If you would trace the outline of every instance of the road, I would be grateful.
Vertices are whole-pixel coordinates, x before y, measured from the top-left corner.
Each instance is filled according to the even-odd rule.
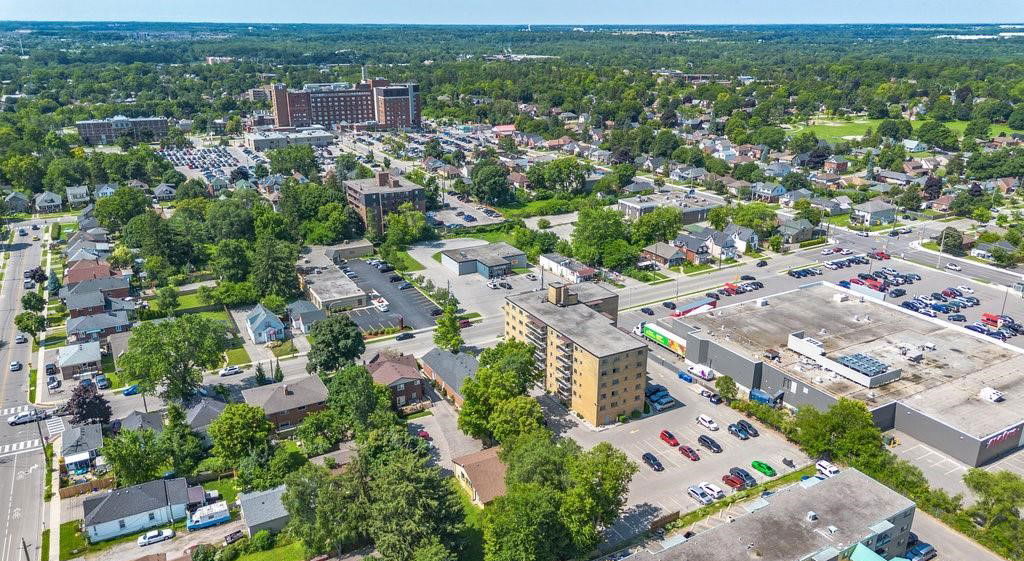
[[[918,509],[914,516],[913,530],[922,541],[932,544],[938,553],[936,559],[940,561],[1006,561],[1002,558],[955,530],[950,528],[937,519]]]
[[[0,561],[19,561],[25,559],[27,548],[28,561],[38,559],[43,517],[43,477],[45,473],[41,438],[49,435],[40,423],[12,426],[3,421],[0,425],[0,533],[3,537]],[[15,412],[28,407],[28,387],[29,371],[34,365],[30,344],[14,344],[15,329],[14,318],[21,310],[20,300],[23,293],[23,272],[40,264],[43,241],[30,241],[33,234],[42,235],[45,226],[24,236],[16,235],[19,227],[29,228],[30,223],[45,224],[43,220],[28,220],[9,225],[15,232],[15,238],[8,248],[10,257],[4,270],[3,282],[0,286],[0,340],[4,344],[0,351],[0,414],[5,419]],[[9,366],[14,359],[26,365],[20,372],[11,372]]]

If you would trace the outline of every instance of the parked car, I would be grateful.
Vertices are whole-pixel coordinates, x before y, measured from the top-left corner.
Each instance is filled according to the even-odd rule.
[[[472,326],[472,324],[471,320],[467,319],[460,319],[458,322],[459,327],[462,328],[467,328]]]
[[[404,282],[399,286],[400,290],[404,290],[412,288],[413,286],[412,284],[408,282]]]
[[[706,492],[710,496],[714,499],[720,499],[725,497],[725,492],[719,487],[709,482],[702,482],[698,484],[700,488]]]
[[[403,276],[396,274],[395,275],[391,275],[389,278],[389,282],[393,283],[395,282],[399,282],[403,280]]]
[[[47,379],[47,389],[52,390],[59,388],[62,383],[60,379],[55,376],[49,376]]]
[[[22,344],[27,342],[27,338],[24,334],[20,333],[18,333],[15,337],[15,343],[18,344]]]
[[[715,300],[720,300],[720,295],[714,292],[708,292],[704,295],[708,298]]]
[[[245,537],[245,533],[240,530],[228,534],[224,538],[224,545],[226,546],[236,542]]]
[[[8,418],[7,421],[9,425],[14,426],[34,422],[42,419],[45,416],[33,409],[32,410],[24,411],[18,413]]]
[[[687,488],[687,494],[701,505],[707,505],[712,503],[713,501],[712,497],[708,494],[700,487],[696,485],[693,485]]]
[[[108,389],[111,384],[109,380],[105,374],[100,374],[95,378],[95,382],[98,389]]]
[[[761,260],[755,265],[758,267],[763,267],[767,266],[767,261],[763,260]]]
[[[722,481],[728,486],[736,490],[742,489],[745,485],[744,481],[740,478],[729,474],[722,476]]]
[[[761,461],[754,460],[751,465],[754,469],[768,477],[773,477],[776,475],[776,471],[769,465]]]
[[[748,274],[744,274],[746,275],[741,275],[740,280],[747,281],[753,281],[757,278],[753,276]]]
[[[719,427],[715,421],[708,416],[702,414],[698,416],[696,420],[699,425],[703,426],[709,430],[713,431],[717,431]]]
[[[645,307],[640,310],[644,314],[653,316],[654,315],[654,311],[650,308],[649,307]]]
[[[414,334],[406,332],[398,335],[395,339],[397,341],[402,341],[414,338]]]
[[[705,435],[700,435],[698,438],[698,444],[710,450],[715,453],[721,453],[723,449],[714,439],[709,436]]]
[[[668,430],[662,430],[659,435],[660,439],[667,444],[673,447],[679,446],[679,443],[675,436]]]
[[[906,556],[909,561],[929,561],[937,556],[937,552],[931,544],[920,542],[909,549]]]
[[[746,486],[753,486],[757,484],[756,480],[749,472],[742,468],[734,467],[729,469],[729,473],[743,480]]]
[[[229,376],[241,373],[242,370],[237,366],[233,365],[223,367],[218,374],[222,377]]]
[[[676,309],[676,305],[675,303],[670,301],[667,301],[662,303],[663,307],[664,307],[668,309],[674,310]]]
[[[736,424],[740,426],[749,436],[754,437],[758,437],[759,433],[755,427],[749,422],[745,420],[741,419]]]
[[[699,456],[697,452],[692,448],[682,444],[679,448],[680,453],[685,457],[693,461],[699,461]]]
[[[656,472],[660,472],[664,470],[663,466],[654,454],[647,452],[642,455],[642,459],[644,463],[648,465],[652,470]]]
[[[140,536],[137,540],[138,546],[145,546],[157,543],[166,540],[172,539],[175,535],[174,529],[162,529],[160,530],[152,530]]]
[[[139,386],[136,383],[125,388],[121,393],[125,396],[130,396],[138,394],[140,390]]]
[[[729,433],[741,440],[749,440],[749,435],[738,425],[734,423],[728,425],[727,429]]]
[[[13,372],[20,371],[23,367],[22,363],[18,361],[12,361],[10,364],[10,371]]]

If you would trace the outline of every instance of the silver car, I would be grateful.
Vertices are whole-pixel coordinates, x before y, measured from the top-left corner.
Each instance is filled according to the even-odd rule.
[[[707,505],[713,503],[713,498],[699,486],[693,485],[688,488],[687,492],[692,498],[702,505]]]

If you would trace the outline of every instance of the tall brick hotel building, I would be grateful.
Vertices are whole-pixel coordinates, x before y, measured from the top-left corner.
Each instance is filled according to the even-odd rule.
[[[421,123],[421,106],[419,85],[415,83],[393,84],[384,78],[365,79],[358,84],[340,83],[305,84],[302,89],[289,89],[283,84],[273,84],[271,98],[276,127],[304,127],[319,125],[329,128],[342,124],[359,124],[373,122],[385,129],[419,127]]]

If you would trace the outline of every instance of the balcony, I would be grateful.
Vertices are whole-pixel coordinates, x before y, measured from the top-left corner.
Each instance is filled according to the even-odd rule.
[[[560,352],[572,355],[573,345],[572,341],[564,337],[559,336],[557,340],[557,348]]]
[[[527,340],[528,341],[537,347],[541,349],[546,349],[546,335],[542,333],[540,334],[527,330],[525,335]]]
[[[562,377],[557,377],[555,380],[558,387],[565,390],[571,390],[571,385],[570,381],[566,378]]]
[[[571,355],[559,354],[556,359],[559,363],[571,368],[572,362]]]
[[[559,386],[555,393],[559,398],[562,402],[568,405],[571,401],[571,390],[565,387]]]

